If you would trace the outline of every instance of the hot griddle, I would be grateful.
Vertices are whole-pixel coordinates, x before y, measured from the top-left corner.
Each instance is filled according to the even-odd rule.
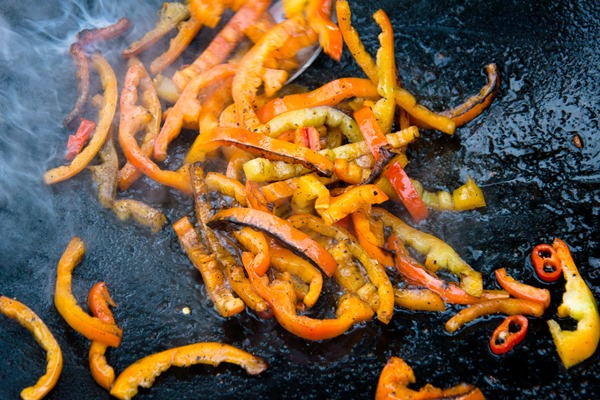
[[[64,371],[49,399],[109,399],[108,393],[93,382],[87,366],[88,340],[72,330],[55,310],[53,296],[57,262],[72,236],[77,235],[88,245],[84,262],[74,271],[73,290],[82,305],[92,284],[105,280],[118,306],[113,313],[124,330],[122,345],[107,354],[117,372],[148,354],[197,341],[223,341],[264,357],[271,366],[261,376],[251,377],[237,366],[174,368],[159,377],[151,389],[140,389],[139,399],[257,398],[264,399],[373,399],[380,371],[390,356],[401,356],[415,371],[418,388],[428,382],[443,388],[465,381],[477,385],[489,399],[600,399],[600,359],[598,354],[567,371],[560,362],[545,321],[555,317],[564,287],[562,282],[546,285],[536,280],[528,257],[534,245],[560,237],[571,246],[576,263],[595,295],[600,300],[600,96],[600,7],[596,1],[409,1],[351,2],[355,24],[369,49],[376,49],[378,29],[370,15],[380,7],[387,11],[394,25],[398,69],[403,85],[435,111],[458,104],[486,83],[482,70],[489,61],[498,63],[502,71],[502,89],[490,109],[452,136],[425,130],[418,142],[410,147],[408,173],[430,189],[454,190],[470,176],[482,186],[488,204],[485,209],[461,213],[435,212],[417,227],[449,242],[467,262],[483,273],[486,287],[497,287],[492,272],[503,266],[518,280],[551,289],[553,301],[543,318],[531,318],[529,335],[513,352],[500,357],[492,355],[488,347],[489,336],[502,317],[487,317],[451,336],[444,332],[443,325],[458,309],[450,306],[445,313],[420,313],[398,310],[387,327],[375,319],[362,324],[343,336],[322,342],[309,342],[293,336],[272,320],[263,320],[247,312],[226,320],[218,315],[208,300],[200,276],[185,256],[170,226],[154,235],[142,227],[120,221],[99,205],[88,170],[67,182],[48,187],[42,183],[43,171],[60,163],[68,134],[61,123],[76,99],[75,71],[67,50],[77,30],[109,24],[126,15],[135,24],[127,37],[101,49],[114,64],[121,80],[124,72],[118,52],[152,26],[161,1],[67,1],[28,2],[5,0],[0,4],[0,253],[0,292],[27,304],[44,319],[63,349]],[[22,388],[34,383],[46,368],[44,354],[29,333],[14,322],[0,317],[0,399],[15,399]],[[192,211],[192,200],[144,179],[125,194],[164,209],[171,223]],[[339,64],[324,55],[296,82],[311,89],[337,77],[363,75],[346,50]],[[177,139],[167,165],[176,166],[193,136],[190,131]],[[572,140],[577,134],[584,145],[579,149]],[[396,214],[413,223],[400,207]],[[211,31],[203,30],[201,38],[210,38]],[[190,316],[181,310],[190,307]]]

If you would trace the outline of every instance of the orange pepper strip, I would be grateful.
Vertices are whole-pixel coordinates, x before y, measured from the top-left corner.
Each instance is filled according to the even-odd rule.
[[[193,17],[192,16],[189,20],[181,22],[178,25],[179,32],[172,40],[171,38],[169,49],[151,62],[150,66],[150,70],[153,75],[157,74],[174,62],[184,51],[201,29],[202,25],[200,22]]]
[[[186,252],[192,263],[201,274],[209,296],[214,303],[217,310],[223,317],[229,317],[237,314],[243,311],[245,307],[243,301],[234,297],[232,293],[227,287],[224,274],[217,263],[215,254],[209,254],[206,247],[195,230],[187,216],[182,218],[172,225],[182,247]]]
[[[87,338],[93,341],[97,341],[112,347],[118,347],[121,341],[122,335],[122,329],[113,323],[107,323],[98,318],[92,317],[82,310],[77,304],[75,297],[73,296],[71,287],[72,281],[72,271],[83,259],[85,252],[85,244],[79,237],[73,237],[62,256],[58,264],[56,284],[54,299],[55,305],[60,314],[71,327]]]
[[[260,189],[264,196],[266,201],[276,204],[280,204],[285,201],[289,198],[293,196],[300,178],[292,178],[287,180],[274,182],[261,187]]]
[[[235,104],[237,119],[242,127],[252,130],[265,131],[266,127],[261,125],[255,111],[257,92],[261,84],[265,62],[276,53],[282,59],[293,56],[301,49],[311,44],[317,38],[314,30],[307,26],[303,17],[295,16],[280,23],[268,32],[244,55],[239,64],[239,69],[234,79],[233,86],[233,95]]]
[[[348,330],[352,325],[372,318],[373,310],[356,296],[348,296],[340,300],[336,314],[337,318],[320,320],[296,314],[294,289],[291,283],[277,280],[269,284],[267,276],[260,277],[251,267],[249,257],[241,257],[251,282],[256,291],[270,306],[278,322],[288,331],[302,338],[309,340],[323,340],[339,336]]]
[[[0,296],[0,312],[9,318],[14,319],[22,326],[31,332],[40,346],[46,351],[46,362],[47,360],[46,372],[43,376],[39,378],[35,385],[26,388],[21,391],[21,398],[28,400],[42,399],[56,384],[61,374],[63,365],[63,359],[61,350],[59,345],[46,325],[33,311],[24,304],[16,300],[8,298],[4,296]]]
[[[367,214],[363,210],[359,210],[351,214],[354,229],[360,244],[370,256],[381,264],[386,267],[393,267],[394,263],[392,255],[383,249],[382,243],[379,243],[375,236],[370,229],[370,222]]]
[[[141,62],[136,58],[130,59],[130,65],[139,65],[142,70],[139,82],[139,86],[142,91],[141,100],[144,108],[149,112],[151,117],[145,126],[145,134],[140,149],[141,153],[146,157],[150,157],[152,154],[156,138],[160,131],[161,119],[161,104],[156,92],[154,85]],[[143,175],[133,164],[127,161],[125,165],[120,169],[118,178],[119,180],[119,189],[124,191]]]
[[[200,111],[202,107],[198,98],[200,91],[218,81],[223,80],[234,75],[236,71],[236,66],[232,64],[220,64],[200,74],[185,87],[178,100],[170,111],[168,116],[155,142],[154,151],[154,157],[159,161],[164,161],[167,156],[167,148],[170,142],[178,136],[182,128],[184,121],[191,121],[198,127]]]
[[[225,227],[229,224],[246,226],[263,231],[284,244],[292,251],[296,254],[306,259],[314,265],[324,271],[330,278],[336,269],[336,262],[326,250],[320,245],[303,232],[297,229],[288,221],[269,213],[263,211],[245,208],[230,208],[230,209],[219,211],[208,223],[208,227]]]
[[[370,205],[382,203],[388,200],[388,196],[377,186],[372,184],[355,186],[346,191],[341,195],[331,198],[330,203],[328,208],[319,213],[325,222],[330,225],[336,222],[342,218],[366,207],[370,207]]]
[[[217,35],[210,44],[194,62],[174,74],[173,79],[174,82],[181,90],[193,79],[199,74],[221,63],[225,62],[227,58],[244,37],[244,30],[253,25],[264,13],[270,2],[269,0],[253,0],[244,5],[229,21]]]
[[[434,292],[428,289],[414,288],[416,289],[404,288],[394,288],[394,305],[407,309],[418,311],[445,311],[445,304],[442,298]]]
[[[90,370],[93,378],[103,388],[110,390],[115,378],[115,374],[114,370],[107,362],[105,355],[108,346],[102,343],[96,341],[92,341],[88,354]],[[115,320],[111,311],[109,305],[116,307],[116,303],[112,299],[104,282],[99,282],[92,287],[88,295],[88,305],[93,316],[109,324],[115,324]]]
[[[391,357],[383,369],[380,375],[376,391],[375,400],[405,400],[409,399],[414,400],[485,400],[483,393],[476,387],[470,384],[462,383],[447,389],[440,389],[435,387],[430,384],[427,384],[417,391],[408,388],[408,385],[416,383],[416,378],[412,369],[405,361],[398,357]]]
[[[541,317],[545,310],[544,305],[537,301],[522,299],[505,298],[479,302],[463,309],[446,322],[445,329],[450,333],[454,333],[464,325],[482,316],[494,314],[500,314],[515,315],[524,314],[536,317]]]
[[[379,79],[377,85],[378,92],[383,97],[374,104],[373,110],[384,133],[391,132],[393,124],[395,111],[395,92],[398,87],[397,71],[395,61],[394,40],[393,29],[389,18],[385,12],[380,9],[372,15],[381,30],[379,37],[380,45],[376,59],[378,75]]]
[[[370,81],[366,79],[350,77],[333,80],[314,90],[306,93],[293,94],[271,100],[257,110],[257,115],[261,123],[265,123],[269,121],[274,117],[287,111],[320,106],[335,106],[347,98],[356,97],[375,98],[379,97],[376,86]]]
[[[147,75],[144,69],[139,65],[133,65],[128,70],[125,79],[120,101],[120,111],[119,142],[128,161],[144,174],[159,183],[169,186],[187,194],[191,193],[191,187],[188,170],[186,166],[182,167],[179,171],[173,171],[161,170],[156,164],[143,154],[136,140],[135,135],[138,130],[147,123],[150,116],[148,112],[137,104],[138,96],[138,92],[137,87]]]
[[[248,227],[244,227],[239,231],[234,232],[235,238],[247,249],[253,253],[253,258],[251,262],[251,267],[259,276],[263,276],[267,271],[270,265],[270,252],[267,240],[265,236],[262,232],[254,230]]]
[[[215,190],[225,195],[233,198],[243,207],[247,206],[247,200],[244,185],[237,180],[228,177],[219,173],[213,172],[209,172],[205,175],[204,179],[206,186],[211,190]]]
[[[309,169],[317,171],[320,175],[331,176],[333,172],[333,163],[325,156],[321,154],[304,147],[276,139],[244,129],[231,127],[218,127],[203,138],[202,151],[207,153],[215,150],[222,146],[235,146],[253,154],[273,160],[297,163]]]
[[[258,183],[250,180],[246,180],[245,191],[246,197],[251,208],[267,212],[273,212],[273,205],[268,202],[262,192]]]
[[[546,309],[549,305],[551,299],[549,290],[534,287],[520,282],[509,276],[504,268],[495,270],[495,275],[497,280],[501,287],[513,296],[517,298],[526,299],[540,302]]]
[[[48,171],[44,174],[44,180],[46,184],[53,184],[71,178],[83,170],[96,155],[106,140],[115,114],[118,96],[116,77],[111,67],[104,57],[98,54],[92,55],[92,62],[100,76],[104,90],[102,104],[99,114],[98,124],[89,143],[72,161],[69,165],[56,167]]]
[[[319,34],[319,41],[325,53],[332,57],[335,61],[340,61],[343,47],[343,40],[341,32],[338,26],[330,20],[331,8],[331,0],[308,0],[305,11],[309,25]]]
[[[127,367],[117,378],[109,394],[122,400],[129,400],[137,394],[139,386],[147,388],[151,387],[156,377],[171,367],[186,367],[198,364],[208,364],[216,367],[223,362],[236,364],[245,369],[248,374],[257,375],[264,371],[268,365],[262,358],[253,355],[236,347],[227,344],[212,342],[202,342],[174,348],[147,356]]]

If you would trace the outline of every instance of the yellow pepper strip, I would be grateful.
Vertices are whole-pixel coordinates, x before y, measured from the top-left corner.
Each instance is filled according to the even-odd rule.
[[[91,59],[100,76],[104,90],[102,104],[99,114],[99,120],[91,139],[87,146],[75,157],[69,165],[56,167],[48,171],[44,174],[44,180],[46,184],[53,184],[71,178],[83,170],[97,154],[106,140],[110,131],[115,113],[118,99],[117,82],[114,72],[105,58],[98,54],[94,54]]]
[[[257,375],[264,371],[268,365],[262,358],[253,355],[236,347],[227,344],[212,342],[202,342],[174,348],[150,355],[145,357],[126,368],[117,378],[110,392],[112,396],[122,400],[129,400],[137,394],[139,386],[146,388],[151,387],[156,377],[171,367],[186,367],[198,364],[205,364],[216,366],[223,362],[236,364],[245,369],[248,374]]]
[[[85,244],[79,237],[73,237],[62,256],[58,264],[56,284],[54,299],[55,305],[60,314],[71,327],[90,340],[100,342],[112,347],[118,347],[122,337],[122,329],[115,324],[106,323],[99,319],[89,315],[81,309],[72,293],[71,285],[72,283],[72,271],[79,264],[83,258],[85,253]]]
[[[467,400],[485,400],[483,393],[476,387],[470,384],[462,383],[447,389],[439,389],[430,384],[427,384],[417,391],[408,388],[409,385],[416,383],[416,378],[412,369],[405,361],[398,357],[391,357],[383,369],[380,375],[375,396],[375,400],[398,400],[403,399],[420,400],[433,399],[442,400],[446,399]]]
[[[577,321],[577,328],[573,331],[562,330],[559,324],[553,320],[548,320],[548,326],[559,355],[565,367],[569,368],[592,356],[596,350],[600,337],[600,318],[596,301],[592,293],[580,274],[575,264],[570,251],[566,243],[556,237],[552,245],[556,251],[562,263],[563,275],[566,281],[565,290],[561,304],[558,308],[558,314],[559,318],[570,317]]]
[[[46,358],[47,362],[46,373],[32,386],[26,388],[21,391],[21,398],[27,400],[33,400],[42,399],[56,384],[61,374],[63,365],[63,359],[61,350],[57,342],[43,321],[30,309],[24,304],[16,300],[8,298],[4,296],[0,296],[0,312],[9,318],[14,319],[33,334],[35,339],[46,352]]]
[[[424,189],[422,184],[415,180],[410,180],[426,205],[430,208],[447,211],[462,211],[485,207],[486,203],[483,193],[472,178],[468,177],[465,184],[454,190],[452,194],[446,191],[430,192]]]
[[[303,302],[306,307],[310,308],[316,303],[320,295],[323,283],[323,278],[321,272],[304,259],[296,255],[291,251],[280,246],[273,240],[270,239],[269,245],[271,264],[274,268],[281,272],[287,272],[309,285],[309,291],[304,295]]]
[[[530,315],[536,317],[541,317],[545,310],[545,306],[541,302],[531,300],[510,298],[502,298],[491,300],[483,301],[469,306],[463,309],[446,322],[445,327],[446,331],[452,334],[466,324],[482,316],[494,314],[519,315],[519,314]]]
[[[243,301],[238,298],[234,297],[225,282],[225,276],[219,267],[214,254],[209,254],[208,250],[201,240],[187,216],[173,224],[173,228],[178,237],[180,243],[182,247],[186,252],[192,263],[201,274],[209,296],[214,303],[217,310],[223,317],[229,317],[237,314],[243,311],[245,307]]]
[[[394,301],[396,306],[407,309],[418,311],[445,311],[445,304],[443,300],[439,295],[428,289],[420,288],[394,288]]]
[[[342,194],[331,199],[328,208],[319,213],[325,222],[330,225],[338,221],[344,217],[364,208],[368,207],[374,204],[384,203],[389,197],[376,185],[371,184],[355,186],[347,190]]]
[[[426,256],[424,264],[427,269],[434,272],[441,268],[447,269],[460,279],[460,285],[462,289],[470,295],[476,297],[481,297],[483,290],[483,280],[480,272],[476,271],[471,267],[447,244],[435,236],[425,233],[411,227],[407,224],[384,209],[373,207],[371,217],[377,220],[381,220],[385,225],[389,227],[408,245],[418,252]]]
[[[170,42],[169,47],[165,52],[153,60],[150,65],[150,70],[152,74],[156,75],[174,62],[185,50],[198,33],[202,27],[202,24],[192,16],[189,20],[181,22],[177,25],[179,32]]]
[[[291,206],[294,213],[311,213],[315,208],[318,212],[322,212],[329,207],[330,199],[330,193],[327,188],[315,174],[309,174],[298,178],[291,202]]]
[[[365,281],[359,268],[346,244],[342,242],[337,242],[328,246],[327,249],[335,260],[338,266],[333,276],[337,283],[346,290],[351,293],[357,293],[359,289],[365,285]]]
[[[93,378],[103,388],[110,390],[115,378],[115,374],[114,370],[107,362],[105,355],[108,346],[102,343],[96,341],[92,341],[88,354],[90,370]],[[116,307],[116,303],[112,299],[104,282],[99,282],[93,286],[88,295],[88,304],[93,316],[98,318],[105,322],[114,324],[115,322],[112,312],[110,310],[109,305]]]
[[[205,176],[204,180],[206,185],[209,190],[217,191],[227,196],[234,198],[238,202],[240,206],[245,207],[247,206],[247,200],[244,185],[237,180],[228,177],[222,174],[214,172],[208,172]]]
[[[450,118],[440,114],[438,114],[417,103],[415,97],[408,91],[402,88],[397,88],[395,95],[395,99],[398,106],[406,111],[410,116],[426,123],[426,125],[433,128],[450,135],[454,134],[456,127],[455,122]]]
[[[395,59],[394,40],[393,29],[389,18],[385,12],[381,9],[373,14],[373,17],[381,29],[379,37],[380,47],[377,52],[376,61],[379,80],[377,83],[378,92],[383,97],[375,103],[373,107],[373,111],[384,133],[390,132],[393,124],[395,111],[395,92],[398,88],[397,73]]]

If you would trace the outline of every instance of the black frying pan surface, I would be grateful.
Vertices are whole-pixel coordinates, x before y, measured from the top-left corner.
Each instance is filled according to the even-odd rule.
[[[297,339],[272,320],[261,320],[248,312],[229,319],[220,318],[208,300],[199,275],[182,251],[170,226],[155,234],[130,223],[121,222],[98,204],[88,171],[49,188],[42,183],[43,171],[60,163],[68,133],[61,124],[76,99],[76,84],[68,47],[79,29],[105,25],[126,15],[135,25],[126,38],[102,49],[115,66],[121,80],[125,70],[117,53],[151,26],[161,2],[28,2],[3,0],[0,9],[0,293],[23,301],[44,319],[63,349],[64,371],[49,399],[104,399],[110,396],[91,379],[87,364],[88,341],[72,330],[55,310],[53,296],[57,262],[74,234],[87,243],[86,258],[74,272],[73,291],[82,304],[91,285],[104,279],[118,304],[114,315],[125,331],[121,347],[109,350],[109,361],[118,371],[150,353],[198,341],[224,341],[266,358],[271,367],[259,377],[249,377],[237,366],[174,368],[159,377],[151,389],[140,389],[139,399],[254,398],[328,399],[373,398],[379,373],[390,356],[403,357],[415,370],[418,388],[428,382],[443,388],[465,381],[477,385],[489,399],[591,399],[600,397],[600,361],[598,354],[568,370],[561,365],[545,321],[554,317],[565,286],[562,282],[546,285],[534,278],[529,256],[534,245],[560,237],[569,244],[583,276],[600,300],[600,127],[600,8],[595,1],[479,1],[351,2],[355,24],[369,49],[376,49],[378,29],[370,15],[380,7],[387,11],[394,24],[398,70],[403,83],[424,104],[438,111],[458,104],[485,84],[482,66],[495,61],[502,68],[503,82],[498,98],[487,111],[451,137],[424,130],[418,143],[410,147],[408,173],[432,189],[452,190],[471,176],[482,186],[488,204],[486,209],[461,213],[434,212],[418,228],[435,234],[453,246],[465,260],[484,274],[486,287],[496,287],[493,270],[502,267],[524,282],[551,289],[553,304],[542,318],[530,320],[530,331],[525,341],[509,354],[500,357],[490,354],[487,340],[502,317],[487,318],[451,336],[445,333],[442,325],[458,310],[450,306],[445,313],[431,314],[397,310],[388,327],[373,319],[341,337],[318,343]],[[16,323],[0,317],[0,399],[17,398],[21,389],[34,383],[45,368],[44,354],[31,335]],[[191,199],[143,180],[127,196],[142,198],[165,211],[172,223],[192,210]],[[363,75],[346,50],[339,64],[322,55],[297,82],[312,89],[336,77]],[[193,135],[187,132],[177,141],[171,158],[174,166]],[[574,146],[573,138],[578,135],[584,146]],[[398,215],[410,221],[404,210],[397,209]],[[190,315],[181,312],[187,305]]]

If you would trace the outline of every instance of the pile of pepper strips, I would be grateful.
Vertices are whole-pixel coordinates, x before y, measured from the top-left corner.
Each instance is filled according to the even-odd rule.
[[[185,216],[173,225],[183,247],[201,273],[209,296],[222,316],[233,316],[248,307],[262,317],[273,315],[289,332],[314,341],[338,336],[355,324],[376,317],[388,324],[395,305],[418,310],[443,310],[446,303],[470,305],[448,321],[445,328],[451,333],[483,314],[500,313],[512,315],[493,334],[490,345],[494,354],[509,351],[526,335],[527,319],[520,314],[541,316],[549,303],[549,292],[514,281],[503,269],[495,272],[503,291],[483,289],[481,275],[465,263],[453,249],[435,237],[416,230],[386,210],[373,205],[399,199],[416,221],[427,217],[427,207],[448,210],[461,210],[484,206],[483,195],[472,180],[454,192],[429,193],[404,173],[406,146],[419,136],[418,127],[453,133],[455,128],[478,116],[493,100],[501,83],[497,66],[487,65],[488,83],[462,106],[437,114],[416,103],[415,98],[401,87],[394,60],[393,33],[388,16],[381,10],[372,16],[381,29],[380,47],[374,60],[366,50],[353,26],[347,1],[336,2],[339,27],[328,18],[329,1],[284,2],[288,19],[277,25],[265,12],[269,2],[217,2],[164,3],[156,28],[122,53],[131,61],[119,99],[113,69],[99,53],[88,55],[89,45],[116,37],[127,31],[128,21],[123,19],[111,26],[81,32],[70,51],[78,67],[79,99],[64,123],[69,128],[83,113],[89,100],[90,60],[98,72],[105,90],[90,101],[99,108],[98,123],[84,120],[69,141],[67,157],[72,163],[48,171],[44,178],[48,185],[75,176],[97,156],[101,162],[91,168],[101,203],[124,219],[131,217],[157,231],[166,222],[163,214],[139,201],[116,198],[117,186],[124,191],[142,175],[195,197],[195,222]],[[91,340],[90,367],[97,382],[119,398],[132,398],[141,384],[148,385],[169,365],[184,366],[201,360],[215,364],[224,361],[240,363],[251,374],[266,369],[265,361],[230,346],[212,343],[195,344],[150,356],[125,370],[116,381],[103,355],[108,346],[118,347],[122,334],[107,305],[115,306],[103,282],[90,290],[90,316],[78,306],[70,290],[70,273],[84,255],[84,243],[74,237],[59,264],[55,301],[58,310],[69,324]],[[532,252],[538,274],[567,278],[567,291],[558,316],[570,316],[580,322],[576,332],[562,331],[555,321],[548,322],[562,360],[568,367],[590,356],[597,346],[599,327],[596,302],[575,268],[565,243],[558,241]],[[310,92],[276,97],[296,63],[295,53],[318,39],[327,54],[339,61],[343,40],[369,79],[340,78]],[[481,392],[467,384],[441,391],[428,384],[418,392],[405,387],[415,381],[409,366],[393,357],[382,373],[376,397],[387,398],[401,389],[412,395],[446,397],[460,393],[467,398],[483,398]],[[196,61],[167,78],[159,74],[183,52],[202,26],[215,27],[225,7],[237,12]],[[162,170],[158,164],[167,157],[169,143],[184,129],[200,130],[179,171]],[[303,314],[317,303],[324,280],[322,272],[341,292],[334,318],[317,320]],[[136,56],[177,26],[179,31],[167,51],[150,64],[153,80]],[[60,350],[48,339],[40,339],[49,352],[48,372],[38,383],[41,398],[55,383],[61,368]],[[120,105],[119,144],[128,161],[120,167],[111,130],[118,101]],[[228,163],[225,171],[205,171],[206,158],[225,157]],[[255,42],[249,51],[230,56],[246,35]],[[447,269],[459,279],[459,284],[442,280],[434,273],[440,268]],[[2,311],[10,316],[14,301],[3,298]],[[175,104],[163,112],[160,97]],[[424,258],[424,267],[412,256],[416,253]]]

